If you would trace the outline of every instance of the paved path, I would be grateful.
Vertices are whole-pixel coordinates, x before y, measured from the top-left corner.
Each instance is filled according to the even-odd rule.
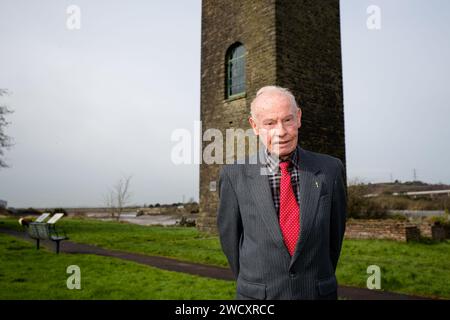
[[[118,258],[131,261],[165,270],[173,271],[221,280],[234,280],[233,276],[230,269],[226,268],[207,265],[177,260],[177,259],[133,253],[115,250],[106,249],[91,245],[77,243],[69,241],[62,241],[60,251],[64,253],[75,254],[92,254]],[[338,296],[345,299],[358,300],[422,300],[427,298],[382,291],[378,291],[361,288],[345,286],[339,286],[338,291]],[[6,234],[34,242],[26,233],[9,229],[0,228],[0,232]],[[52,251],[55,251],[55,244],[50,241],[41,241],[41,245]]]

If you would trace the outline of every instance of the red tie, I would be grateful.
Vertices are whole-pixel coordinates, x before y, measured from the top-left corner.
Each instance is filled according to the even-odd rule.
[[[299,235],[300,227],[300,212],[298,204],[292,188],[290,175],[288,171],[289,161],[280,162],[281,175],[280,188],[280,208],[279,221],[285,244],[291,256],[293,255]]]

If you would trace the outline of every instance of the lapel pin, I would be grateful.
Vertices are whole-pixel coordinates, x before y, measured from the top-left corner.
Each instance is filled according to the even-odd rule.
[[[319,188],[318,182],[316,181],[315,180],[316,187]]]

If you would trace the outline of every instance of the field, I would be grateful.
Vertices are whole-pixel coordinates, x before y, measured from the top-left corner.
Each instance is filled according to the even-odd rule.
[[[116,259],[87,255],[76,255],[62,254],[58,256],[46,251],[36,252],[32,244],[2,235],[0,245],[2,260],[0,268],[0,298],[40,298],[45,293],[53,298],[120,299],[223,299],[233,298],[234,285],[232,282],[213,280],[160,270]],[[381,269],[381,290],[433,297],[450,298],[450,242],[403,243],[385,240],[345,240],[337,272],[339,284],[365,287],[368,275],[365,271],[369,265],[378,265]],[[58,225],[66,230],[72,241],[76,242],[96,245],[101,247],[145,254],[172,257],[182,260],[221,266],[227,266],[227,261],[223,254],[217,237],[201,233],[194,228],[164,227],[150,227],[114,222],[102,222],[93,220],[64,218]],[[85,293],[77,293],[65,288],[66,277],[65,268],[71,264],[80,265],[83,271]],[[16,219],[4,218],[0,220],[0,227],[6,228],[20,229]],[[50,288],[63,287],[62,292],[49,293]],[[180,286],[190,288],[179,293]]]
[[[8,236],[0,234],[0,255],[2,259],[0,266],[0,299],[233,299],[235,288],[233,282],[208,279],[179,273],[166,271],[114,258],[80,254],[62,254],[58,256],[45,250],[36,251],[31,243]],[[81,290],[68,290],[66,282],[70,274],[65,273],[69,265],[76,265],[80,267],[81,273]]]

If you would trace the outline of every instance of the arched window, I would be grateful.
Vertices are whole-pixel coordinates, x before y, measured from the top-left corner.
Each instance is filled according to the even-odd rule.
[[[245,50],[244,46],[240,43],[236,43],[230,47],[227,51],[226,58],[226,98],[228,98],[239,95],[245,93]]]

